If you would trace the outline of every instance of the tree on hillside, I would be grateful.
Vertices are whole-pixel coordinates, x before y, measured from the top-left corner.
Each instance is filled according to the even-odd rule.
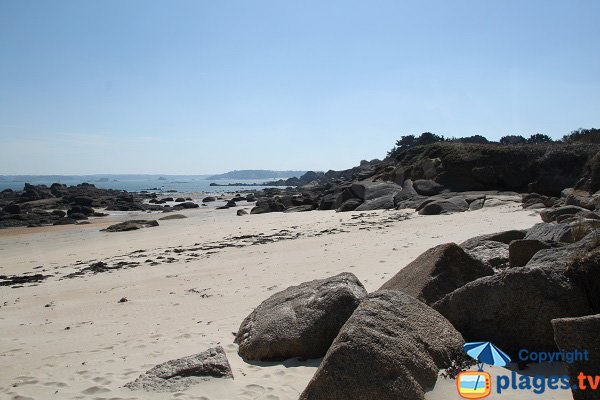
[[[442,142],[446,140],[444,137],[430,132],[425,132],[417,137],[413,135],[406,135],[401,137],[396,143],[395,147],[388,152],[387,156],[392,157],[396,155],[401,151],[416,146],[422,145],[426,145],[438,142]]]
[[[539,133],[530,136],[527,140],[528,143],[552,143],[553,139],[547,135]]]
[[[454,138],[449,141],[451,141],[463,143],[484,144],[490,143],[488,139],[483,136],[479,135],[474,135],[472,136],[460,138]]]
[[[600,144],[600,129],[595,128],[585,129],[580,128],[580,129],[572,131],[570,134],[564,136],[562,140],[564,142],[571,143],[575,142],[590,143]]]
[[[424,132],[416,139],[417,145],[425,145],[434,143],[446,140],[443,136],[439,136],[430,132]]]
[[[508,135],[503,137],[499,140],[500,144],[511,145],[527,143],[527,138],[526,140],[523,136],[517,135]]]

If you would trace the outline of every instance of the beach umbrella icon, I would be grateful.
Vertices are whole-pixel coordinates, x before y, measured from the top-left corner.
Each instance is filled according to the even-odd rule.
[[[479,362],[479,369],[482,370],[483,363],[494,366],[505,366],[512,361],[510,357],[496,346],[490,342],[468,342],[470,343],[465,343],[463,347],[465,352],[471,357]]]

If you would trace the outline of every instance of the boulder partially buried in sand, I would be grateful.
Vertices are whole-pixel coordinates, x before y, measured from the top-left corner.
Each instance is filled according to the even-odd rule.
[[[151,227],[159,226],[159,223],[155,220],[131,220],[120,223],[112,225],[102,230],[108,232],[119,232],[135,230],[144,228]]]
[[[314,358],[323,357],[342,326],[367,294],[365,289],[356,276],[350,273],[342,273],[330,278],[312,281],[290,287],[273,295],[262,303],[243,321],[235,338],[235,343],[239,344],[239,354],[247,360],[281,360],[293,357]]]
[[[401,270],[380,288],[385,289],[400,290],[428,304],[432,304],[439,300],[449,293],[469,282],[484,276],[493,275],[493,270],[468,254],[460,247],[453,243],[448,243],[437,246],[428,250]]]
[[[380,290],[371,294],[363,301],[340,331],[314,376],[300,397],[301,400],[341,400],[354,399],[371,400],[402,399],[419,400],[424,399],[424,392],[432,388],[437,380],[439,369],[448,367],[454,357],[462,352],[463,338],[444,317],[420,301],[402,292],[390,290]]]
[[[572,363],[568,363],[567,366],[572,385],[579,384],[578,375],[582,373],[595,379],[595,377],[600,376],[600,334],[600,314],[575,318],[564,318],[552,320],[552,325],[554,329],[555,341],[561,351],[570,352],[577,350],[583,354],[587,354],[587,360],[583,356]],[[586,390],[572,390],[574,400],[598,400],[598,391],[589,388]],[[586,378],[583,383],[587,386],[591,385]]]
[[[201,353],[166,362],[158,365],[149,370],[134,381],[126,384],[125,387],[134,390],[143,390],[153,392],[174,392],[181,391],[190,386],[197,384],[210,378],[234,378],[225,353],[221,346],[217,346]]]
[[[590,314],[592,310],[585,291],[577,282],[565,275],[564,269],[552,268],[535,268],[524,267],[508,269],[494,275],[478,279],[454,291],[432,306],[447,318],[468,341],[490,341],[514,357],[523,348],[533,351],[556,351],[550,320],[555,318],[580,316]]]

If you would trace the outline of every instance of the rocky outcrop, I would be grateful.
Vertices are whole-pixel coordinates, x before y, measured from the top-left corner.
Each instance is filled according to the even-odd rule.
[[[24,226],[60,225],[67,221],[63,219],[66,211],[70,219],[84,220],[90,217],[99,217],[107,215],[96,210],[100,208],[105,208],[110,211],[162,211],[169,208],[161,206],[164,202],[156,200],[156,194],[144,193],[128,193],[120,190],[100,189],[91,184],[84,183],[74,186],[68,186],[56,183],[50,186],[25,184],[24,190],[19,192],[3,192],[0,201],[0,228]]]
[[[453,243],[448,243],[437,246],[428,250],[401,270],[393,277],[382,285],[380,289],[400,290],[430,305],[441,299],[450,292],[478,278],[493,274],[493,270],[468,254],[460,247]]]
[[[143,374],[134,381],[126,384],[125,387],[132,390],[142,390],[150,392],[177,392],[182,391],[191,386],[201,383],[209,378],[228,378],[233,379],[233,375],[225,353],[221,346],[217,346],[200,353],[178,359],[173,360],[157,365]]]
[[[239,346],[239,355],[249,360],[281,360],[293,357],[316,358],[323,356],[338,333],[341,327],[366,295],[366,291],[358,279],[351,273],[343,273],[330,278],[316,280],[290,287],[273,295],[258,306],[242,323],[234,340]]]
[[[575,318],[563,318],[552,320],[555,341],[560,350],[567,352],[578,350],[583,354],[587,354],[587,359],[579,359],[567,365],[572,387],[580,384],[578,377],[582,373],[593,378],[600,376],[600,334],[600,314],[593,315]],[[572,389],[572,393],[574,400],[598,400],[598,390],[591,390],[590,386],[595,385],[595,381],[589,382],[586,377],[582,382],[588,390],[576,390]]]
[[[439,369],[448,367],[455,356],[462,352],[463,339],[447,320],[438,313],[421,302],[403,292],[391,290],[380,290],[371,294],[362,302],[343,327],[327,352],[317,371],[300,397],[301,400],[336,400],[359,399],[372,400],[400,399],[423,400],[425,391],[433,388],[437,379]]]
[[[468,341],[479,341],[484,339],[492,342],[514,357],[520,349],[525,348],[531,351],[555,351],[556,347],[553,338],[553,333],[550,321],[555,318],[574,317],[590,314],[592,310],[585,292],[574,280],[565,275],[563,270],[548,268],[534,268],[524,267],[505,270],[494,275],[481,278],[469,283],[449,294],[433,306],[438,311],[447,318]]]

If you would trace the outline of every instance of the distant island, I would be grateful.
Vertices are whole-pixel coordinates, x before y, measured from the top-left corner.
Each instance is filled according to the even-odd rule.
[[[235,170],[221,174],[213,175],[206,178],[208,180],[233,180],[231,179],[248,180],[273,179],[286,179],[296,177],[300,177],[308,171],[286,171],[264,170]]]

